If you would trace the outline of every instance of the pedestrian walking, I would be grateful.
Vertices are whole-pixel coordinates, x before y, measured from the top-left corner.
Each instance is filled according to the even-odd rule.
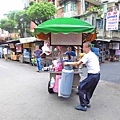
[[[6,45],[3,50],[4,58],[7,62],[8,59],[8,49]]]
[[[38,69],[37,72],[41,72],[42,70],[42,58],[41,57],[43,53],[42,52],[41,48],[37,45],[36,48],[35,52],[34,50],[34,55],[36,58],[37,65]]]
[[[100,77],[100,69],[98,57],[96,54],[91,51],[91,43],[89,42],[87,42],[83,44],[83,50],[85,54],[80,61],[76,62],[65,62],[64,65],[70,65],[77,66],[82,64],[86,64],[88,71],[88,73],[87,78],[85,78],[82,82],[81,80],[80,84],[78,88],[79,96],[80,104],[74,108],[77,110],[86,111],[88,110],[86,109],[91,107],[90,102],[90,100],[97,85],[99,81]]]

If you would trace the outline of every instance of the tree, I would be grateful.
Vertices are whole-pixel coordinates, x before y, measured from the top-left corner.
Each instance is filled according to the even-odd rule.
[[[14,31],[16,24],[14,20],[5,19],[1,19],[0,22],[0,28],[5,30],[11,33]]]
[[[7,19],[12,19],[18,24],[16,26],[17,30],[20,30],[21,37],[24,37],[25,29],[27,29],[29,27],[30,21],[29,16],[27,15],[25,10],[16,10],[18,11],[14,11],[10,13],[9,13],[7,17],[9,18]]]
[[[17,11],[13,11],[9,13],[8,12],[7,18],[11,20],[14,20],[15,12]]]
[[[14,20],[18,23],[22,21],[23,18],[24,22],[28,22],[26,23],[30,22],[29,16],[27,15],[25,10],[18,10],[20,11],[15,11],[14,18]]]
[[[34,21],[37,25],[40,24],[40,23],[52,18],[53,18],[56,12],[56,9],[53,3],[49,2],[37,2],[39,3],[34,2],[33,5],[30,6],[26,11],[27,14],[31,20],[32,21]]]

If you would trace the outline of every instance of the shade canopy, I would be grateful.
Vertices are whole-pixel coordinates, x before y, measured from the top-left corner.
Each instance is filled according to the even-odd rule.
[[[86,22],[79,19],[73,18],[58,18],[50,20],[49,20],[37,26],[35,30],[36,32],[36,34],[38,34],[42,32],[46,34],[49,33],[55,33],[53,34],[61,33],[66,34],[73,33],[77,34],[78,33],[90,33],[94,32],[95,28],[94,26]]]

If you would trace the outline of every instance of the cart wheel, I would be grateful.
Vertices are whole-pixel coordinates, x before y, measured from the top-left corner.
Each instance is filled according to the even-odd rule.
[[[51,95],[52,94],[54,93],[53,88],[50,88],[50,80],[48,83],[48,91]]]

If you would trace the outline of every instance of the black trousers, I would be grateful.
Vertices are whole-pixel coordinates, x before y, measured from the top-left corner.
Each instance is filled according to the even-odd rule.
[[[90,100],[97,85],[100,79],[100,73],[96,74],[94,74],[88,73],[88,75],[86,79],[85,78],[82,82],[81,81],[78,89],[79,93],[80,105],[84,107],[87,106],[88,103],[89,105],[90,101]]]

